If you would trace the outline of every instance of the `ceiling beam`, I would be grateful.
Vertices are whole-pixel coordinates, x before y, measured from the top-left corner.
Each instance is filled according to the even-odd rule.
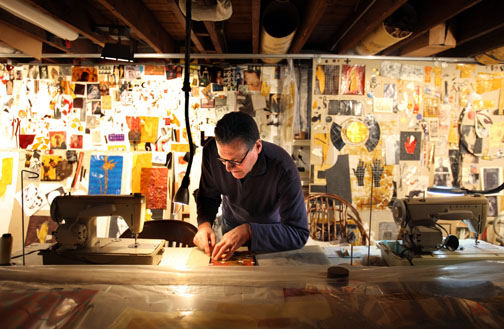
[[[72,53],[64,44],[64,40],[55,36],[52,40],[48,40],[48,32],[26,21],[21,19],[14,15],[0,8],[0,21],[7,23],[13,27],[30,35],[35,39],[40,41],[66,53]]]
[[[456,28],[455,35],[457,42],[457,46],[463,45],[467,42],[485,35],[501,28],[504,27],[504,21],[502,18],[502,14],[504,11],[504,1],[500,0],[488,0],[475,6],[469,11],[460,14],[455,20]],[[474,19],[477,17],[483,19]]]
[[[371,0],[366,1],[361,3],[355,14],[346,22],[337,34],[340,39],[335,43],[331,49],[331,51],[342,54],[351,50],[365,37],[381,25],[383,21],[404,4],[408,0],[378,0],[375,2]]]
[[[2,32],[0,36],[0,40],[12,48],[20,50],[24,54],[28,55],[40,60],[42,56],[42,42],[34,38],[29,34],[14,27],[9,24],[0,21],[0,29]]]
[[[102,36],[93,31],[92,21],[84,7],[82,5],[80,1],[76,0],[70,0],[63,2],[47,0],[25,0],[35,7],[56,19],[71,28],[75,30],[80,34],[90,40],[95,44],[103,47],[108,40]]]
[[[391,55],[404,46],[422,35],[435,26],[444,22],[464,11],[472,7],[483,0],[421,0],[423,1],[418,1],[417,14],[419,21],[411,36],[395,44],[381,52],[380,55]]]
[[[217,53],[223,53],[223,47],[214,22],[210,21],[205,21],[203,22],[205,26],[205,27],[208,32],[213,45]]]
[[[174,42],[171,36],[168,34],[157,20],[153,13],[139,0],[122,1],[118,0],[96,0],[132,30],[157,53],[171,53],[175,51]]]
[[[460,55],[464,57],[470,57],[499,47],[504,46],[504,27],[494,31],[476,39],[466,42],[463,46],[459,47],[440,53],[439,56],[447,56],[452,57]]]
[[[252,53],[255,54],[259,53],[259,41],[260,23],[260,19],[261,1],[259,0],[250,0],[251,2],[251,24],[252,32],[251,30],[252,40]]]
[[[169,0],[165,2],[167,3],[166,4],[174,15],[177,21],[183,28],[184,31],[185,29],[185,17],[182,12],[179,6],[178,5],[178,1],[176,0]],[[207,52],[198,36],[194,31],[194,29],[191,29],[191,40],[193,43],[197,51],[201,53],[205,53]]]
[[[303,21],[295,36],[289,51],[289,53],[299,53],[309,38],[314,29],[317,25],[320,19],[323,15],[327,7],[327,0],[313,0],[308,2]]]

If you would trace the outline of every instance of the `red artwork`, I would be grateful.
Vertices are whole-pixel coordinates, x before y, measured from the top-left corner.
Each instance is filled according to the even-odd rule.
[[[50,148],[53,149],[66,149],[66,132],[62,131],[51,131],[49,132],[50,144]]]
[[[365,75],[365,65],[342,65],[341,91],[345,95],[364,95]]]
[[[228,260],[215,260],[210,257],[210,265],[213,266],[251,266],[258,265],[254,253],[250,251],[235,251],[232,257]]]
[[[130,142],[139,142],[141,139],[141,132],[140,117],[138,117],[126,116],[126,121],[129,129],[128,136]]]
[[[146,197],[146,208],[151,209],[166,209],[167,197],[168,183],[167,185],[168,177],[168,168],[164,167],[160,168],[142,168],[141,171],[140,192]]]

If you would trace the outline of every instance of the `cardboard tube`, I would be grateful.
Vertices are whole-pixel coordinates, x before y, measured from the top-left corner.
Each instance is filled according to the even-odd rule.
[[[276,0],[272,2],[265,8],[262,20],[261,49],[261,53],[266,54],[283,54],[287,53],[299,25],[299,14],[295,5],[289,1]],[[283,59],[271,58],[262,59],[263,62],[272,64],[280,62]]]
[[[0,239],[0,265],[6,265],[10,264],[10,261],[12,249],[12,245],[13,239],[11,234],[9,233],[4,233]]]
[[[395,37],[389,33],[387,31],[383,22],[377,29],[372,32],[359,43],[355,48],[355,52],[360,55],[372,55],[376,54],[382,50],[387,48],[396,43],[410,36],[411,32],[403,37]]]

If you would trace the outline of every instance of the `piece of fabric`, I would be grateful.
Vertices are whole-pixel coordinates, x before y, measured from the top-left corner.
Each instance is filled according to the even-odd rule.
[[[198,216],[198,224],[205,222],[213,223],[222,199],[223,232],[226,232],[244,223],[250,223],[252,230],[252,238],[249,242],[251,251],[276,251],[296,249],[301,248],[306,242],[309,234],[305,204],[299,176],[295,164],[287,152],[277,145],[263,141],[263,146],[256,163],[250,173],[243,180],[236,179],[226,170],[224,165],[217,160],[218,154],[215,140],[211,140],[205,147],[203,153],[202,172],[197,200]]]

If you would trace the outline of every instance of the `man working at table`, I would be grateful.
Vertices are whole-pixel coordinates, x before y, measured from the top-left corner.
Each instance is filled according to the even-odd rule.
[[[215,259],[229,259],[235,250],[247,242],[251,251],[278,251],[296,249],[303,247],[309,235],[306,211],[299,175],[292,159],[286,151],[277,145],[260,140],[258,128],[253,118],[243,112],[230,112],[218,121],[215,130],[215,139],[211,140],[203,149],[202,169],[199,190],[196,197],[198,214],[198,231],[194,238],[194,243],[208,255]],[[222,227],[223,235],[220,242],[216,244],[216,237],[212,227],[222,199]]]

